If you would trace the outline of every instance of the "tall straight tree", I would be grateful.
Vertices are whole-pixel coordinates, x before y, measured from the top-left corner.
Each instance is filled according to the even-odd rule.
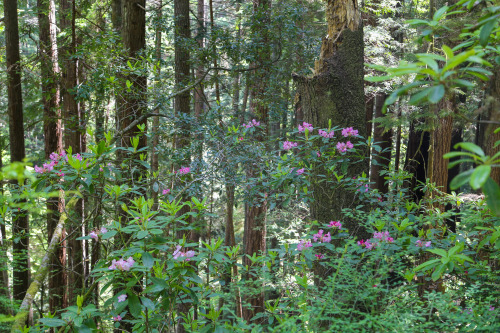
[[[4,0],[5,39],[7,75],[8,104],[10,149],[11,162],[21,162],[25,157],[24,124],[23,119],[23,108],[21,78],[18,19],[17,6],[17,0]],[[14,300],[23,300],[29,285],[29,222],[27,213],[21,210],[18,214],[13,214],[12,220],[13,246],[13,255],[15,262],[13,266],[13,296]],[[17,184],[21,186],[24,184]]]
[[[63,149],[62,142],[59,77],[60,73],[58,58],[56,20],[56,10],[54,0],[37,0],[39,28],[41,75],[42,100],[44,116],[44,125],[45,159],[48,160],[53,152],[61,153]],[[66,245],[58,247],[56,255],[51,258],[50,267],[51,267],[48,280],[49,288],[49,311],[53,313],[57,310],[66,306],[64,288],[66,284],[66,275],[65,271],[66,259]],[[62,203],[57,196],[47,200],[47,226],[48,242],[51,239],[59,218],[59,213],[62,209]]]
[[[317,127],[328,128],[330,118],[333,126],[348,127],[356,127],[360,135],[366,137],[367,132],[363,76],[364,50],[362,22],[357,0],[327,0],[326,9],[326,15],[328,28],[327,35],[323,38],[319,60],[315,64],[315,71],[312,77],[295,76],[299,98],[296,107],[301,108],[306,122],[310,123]],[[354,207],[356,203],[354,194],[344,189],[336,190],[326,182],[321,183],[317,182],[313,184],[314,201],[311,205],[311,217],[321,223],[344,218],[341,214],[343,208]],[[343,223],[351,233],[363,238],[368,236],[366,231],[357,221],[346,219]],[[352,177],[368,171],[367,162],[350,165],[348,175]]]
[[[64,120],[64,146],[67,150],[71,146],[73,154],[78,154],[83,152],[82,114],[82,111],[76,97],[75,91],[78,85],[78,58],[76,54],[77,39],[76,34],[76,0],[60,0],[60,27],[65,32],[68,37],[61,46],[62,79],[62,113]],[[76,239],[82,236],[83,211],[84,200],[80,199],[72,213],[72,217],[67,225],[67,242],[68,292],[68,301],[73,302],[76,296],[83,288],[84,267],[83,258],[83,244],[81,240]]]
[[[269,132],[268,128],[269,108],[266,102],[266,94],[269,84],[269,70],[271,51],[269,35],[271,0],[254,0],[251,30],[251,34],[255,48],[255,61],[252,65],[255,69],[251,75],[251,81],[249,86],[251,99],[250,108],[253,118],[260,122],[263,132],[257,132],[255,139],[264,143],[267,139]],[[259,267],[254,266],[249,257],[266,253],[266,224],[267,204],[266,200],[256,200],[252,199],[246,206],[245,214],[244,235],[244,253],[243,266],[249,267],[249,271],[245,275],[247,281],[254,280],[256,292],[251,292],[245,299],[242,309],[243,318],[248,321],[258,313],[265,311],[264,294],[259,276],[261,272]],[[251,165],[247,170],[247,178],[257,178],[260,171],[256,165]]]
[[[190,78],[190,54],[187,42],[191,37],[189,14],[190,13],[189,4],[189,0],[174,0],[174,16],[175,38],[174,46],[175,76],[175,84],[176,90],[181,90],[189,84]],[[174,109],[180,123],[180,132],[175,139],[175,148],[178,153],[182,153],[182,157],[183,163],[190,165],[190,154],[185,152],[190,144],[189,134],[190,126],[188,119],[191,113],[190,92],[191,91],[187,90],[182,93],[177,95],[174,100]],[[186,314],[191,306],[180,301],[177,307],[178,317],[176,332],[181,333],[185,332],[183,324],[184,320],[180,313]],[[194,230],[188,234],[183,230],[179,230],[177,237],[181,238],[185,237],[192,240],[196,237]],[[189,206],[184,206],[179,213],[181,216],[189,211]],[[184,195],[184,201],[189,201],[189,195]],[[192,218],[188,217],[188,226]]]

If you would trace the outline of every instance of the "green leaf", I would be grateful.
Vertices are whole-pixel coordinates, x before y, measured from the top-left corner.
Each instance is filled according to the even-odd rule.
[[[457,55],[450,59],[449,60],[442,70],[444,72],[454,68],[466,61],[467,61],[469,57],[475,54],[475,51],[476,50],[472,49],[465,52],[463,52]]]
[[[433,21],[440,21],[444,16],[445,18],[445,14],[449,7],[447,6],[443,6],[434,13],[433,17]]]
[[[456,149],[460,148],[459,147],[472,152],[479,156],[484,157],[485,155],[482,149],[478,146],[470,142],[462,142],[457,144],[453,147]]]
[[[444,45],[443,44],[442,49],[444,53],[448,59],[453,57],[454,55],[453,50],[452,52],[451,48],[446,45]]]
[[[500,216],[500,187],[493,179],[489,178],[488,178],[484,185],[482,189],[486,196],[487,205],[495,216]]]
[[[410,25],[429,25],[429,22],[425,20],[419,19],[409,19],[411,20],[407,20],[406,23]]]
[[[461,173],[455,177],[453,179],[450,183],[450,188],[454,190],[459,188],[463,185],[468,182],[474,170],[472,169]]]
[[[42,318],[38,320],[41,322],[42,322],[43,325],[49,327],[58,327],[62,326],[66,324],[66,321],[62,320],[63,319],[51,318]]]
[[[370,82],[377,82],[386,81],[391,79],[394,77],[391,75],[386,75],[384,76],[365,76],[364,80]]]
[[[148,236],[148,231],[146,230],[142,230],[137,234],[137,238],[140,239],[142,239]]]
[[[441,261],[439,260],[441,259],[435,259],[428,261],[418,266],[414,269],[416,271],[428,269],[434,266]]]
[[[429,93],[429,98],[428,96],[429,102],[430,102],[434,104],[438,103],[444,96],[445,92],[445,88],[442,84],[432,87]]]
[[[441,249],[428,249],[427,251],[441,256],[443,257],[447,257],[448,255],[448,254],[445,250]]]
[[[133,317],[137,318],[140,316],[141,310],[141,305],[139,299],[135,294],[131,293],[129,293],[128,301],[129,307],[130,312]]]
[[[142,255],[142,260],[145,267],[149,268],[149,269],[153,267],[154,263],[154,259],[152,255],[148,252],[144,252]]]
[[[494,20],[491,21],[490,21],[484,25],[482,27],[480,31],[479,38],[479,42],[484,48],[488,44],[490,35],[492,30],[497,22]]]
[[[437,281],[443,274],[446,270],[446,266],[447,265],[443,264],[439,266],[438,266],[433,273],[431,277],[433,281]]]
[[[470,180],[470,184],[472,188],[476,190],[483,186],[486,181],[488,178],[491,172],[491,166],[487,165],[481,165],[476,168],[475,169],[471,176]]]

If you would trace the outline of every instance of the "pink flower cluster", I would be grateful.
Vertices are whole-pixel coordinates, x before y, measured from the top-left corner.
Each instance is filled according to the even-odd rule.
[[[194,257],[195,253],[195,252],[191,250],[184,252],[180,251],[182,247],[183,246],[178,245],[177,244],[176,249],[173,253],[173,258],[175,259],[182,258],[186,258],[184,259],[189,262],[190,258]]]
[[[310,131],[313,131],[313,127],[312,124],[306,123],[308,122],[303,122],[303,124],[298,126],[298,131],[301,132],[305,132],[306,129]]]
[[[349,141],[345,142],[347,143],[339,142],[337,143],[336,147],[339,152],[343,153],[347,151],[347,149],[352,149],[354,147],[352,143]]]
[[[331,236],[329,231],[327,234],[324,234],[324,232],[321,228],[317,233],[313,235],[313,239],[315,242],[324,243],[329,243],[331,240]]]
[[[109,266],[110,271],[111,270],[114,270],[129,271],[135,262],[133,258],[131,257],[127,258],[129,259],[124,260],[123,258],[117,261],[118,260],[113,259],[111,266]]]
[[[383,241],[390,243],[394,242],[394,240],[390,235],[388,231],[384,231],[386,232],[375,232],[373,236],[373,238],[377,239],[379,241],[370,241],[370,239],[365,240],[361,240],[357,242],[358,245],[367,249],[370,250],[376,247],[377,247],[377,245]]]
[[[125,301],[127,299],[127,295],[125,294],[121,294],[123,295],[118,296],[118,303]]]
[[[301,169],[299,169],[296,171],[297,175],[302,175],[305,171],[304,167],[303,169],[302,167]]]
[[[386,232],[375,232],[373,236],[373,238],[378,239],[381,241],[386,241],[384,242],[392,243],[394,240],[390,235],[388,231],[384,231]]]
[[[344,128],[342,131],[342,135],[345,137],[353,136],[357,136],[358,134],[358,130],[355,130],[351,127],[347,127],[349,128]]]
[[[424,243],[423,241],[419,239],[419,240],[416,241],[415,245],[418,247],[426,247],[426,248],[431,246],[431,241],[428,241]]]
[[[167,195],[170,191],[170,189],[164,189],[162,192],[163,195]]]
[[[320,129],[318,132],[320,136],[324,137],[325,138],[333,138],[334,136],[334,132],[333,130],[329,132],[329,133],[325,131]]]
[[[180,169],[177,172],[177,173],[183,175],[181,174],[186,174],[190,172],[190,168],[188,167],[184,167]]]
[[[283,149],[286,150],[293,149],[291,148],[297,147],[298,143],[289,141],[284,141],[283,144]]]
[[[107,232],[107,228],[103,227],[101,227],[101,229],[97,231],[95,230],[91,231],[89,234],[89,235],[92,239],[97,240],[100,234],[103,234]]]
[[[330,221],[329,226],[329,227],[334,228],[338,228],[340,230],[342,227],[342,223],[339,221]]]
[[[38,167],[36,164],[34,167],[35,172],[41,174],[53,171],[54,167],[57,163],[58,162],[52,161],[49,163],[44,163],[42,167]]]
[[[297,246],[297,250],[301,251],[305,248],[313,247],[312,246],[312,245],[311,241],[307,241],[301,240],[300,241]]]
[[[121,321],[122,319],[123,318],[119,315],[115,316],[112,317],[113,321]]]
[[[246,128],[251,128],[255,126],[260,126],[260,122],[255,120],[256,119],[252,119],[248,124],[243,123],[242,125]]]

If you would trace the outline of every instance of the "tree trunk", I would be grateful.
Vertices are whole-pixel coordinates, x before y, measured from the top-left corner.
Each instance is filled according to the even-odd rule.
[[[41,75],[42,101],[44,113],[44,129],[45,151],[45,158],[47,161],[52,153],[62,153],[63,149],[62,140],[62,126],[60,104],[60,92],[59,79],[60,71],[58,61],[56,18],[56,10],[54,0],[37,0],[38,12],[41,64]],[[64,272],[66,269],[66,243],[62,237],[63,246],[57,248],[55,255],[50,258],[50,265],[48,282],[49,310],[52,313],[66,306],[65,297],[66,274]],[[63,203],[58,197],[50,197],[47,202],[47,230],[48,240],[50,241],[58,222]]]
[[[374,143],[380,147],[379,153],[372,149],[372,161],[370,175],[370,181],[374,183],[373,188],[377,189],[382,193],[388,193],[388,183],[380,173],[380,171],[389,169],[389,164],[391,159],[392,137],[392,130],[384,131],[385,127],[376,122],[373,134]],[[377,93],[375,99],[375,118],[380,118],[384,116],[382,109],[387,95],[384,93]]]
[[[271,50],[269,36],[271,4],[271,0],[255,0],[253,4],[252,28],[251,33],[254,40],[258,41],[261,45],[256,51],[256,62],[251,66],[258,68],[253,73],[249,88],[251,100],[250,105],[250,110],[256,120],[260,122],[263,129],[263,134],[256,134],[255,139],[263,143],[267,140],[269,132],[269,108],[266,99],[266,94],[269,84],[269,65]],[[261,265],[254,266],[248,256],[266,254],[266,225],[267,203],[265,199],[257,200],[252,197],[252,202],[248,204],[245,213],[244,240],[244,251],[243,266],[249,267],[244,278],[251,283],[253,288],[247,296],[242,308],[243,318],[248,321],[258,313],[265,310],[263,286],[260,280],[261,270]],[[257,177],[260,171],[255,163],[247,171],[247,177],[252,178]]]
[[[9,275],[8,271],[9,269],[9,259],[7,255],[8,249],[7,237],[6,233],[5,220],[4,219],[0,224],[0,271],[2,276],[1,279],[2,284],[0,287],[0,314],[13,315],[12,310],[13,310],[10,290]],[[3,161],[4,137],[0,135],[0,171],[3,167]],[[0,196],[4,196],[4,190],[3,183],[0,183]]]
[[[17,0],[4,0],[4,7],[5,37],[6,57],[8,101],[9,131],[11,162],[22,162],[25,157],[24,129],[21,76],[17,4]],[[14,300],[23,300],[29,285],[29,280],[30,276],[29,271],[29,223],[27,211],[20,211],[16,214],[12,214],[12,219],[13,247],[13,296]],[[17,184],[21,186],[24,184]]]
[[[486,155],[491,156],[495,155],[500,149],[500,145],[494,147],[495,142],[500,140],[500,132],[495,134],[493,131],[499,127],[500,117],[500,66],[497,66],[493,76],[490,80],[488,114],[487,119],[494,123],[489,123],[484,132],[484,150]],[[497,184],[500,184],[500,167],[494,167],[491,171],[490,176]]]
[[[426,173],[428,162],[428,156],[430,141],[429,132],[416,128],[420,125],[418,121],[413,121],[410,123],[409,136],[407,144],[406,158],[404,168],[404,170],[412,174],[412,176],[409,180],[407,186],[412,196],[414,201],[418,203],[425,196],[421,188],[415,189],[420,184],[426,182]]]
[[[294,76],[299,96],[296,107],[302,109],[305,121],[319,128],[327,128],[330,118],[333,126],[348,127],[356,127],[360,136],[367,136],[364,84],[363,79],[364,73],[363,61],[364,51],[362,23],[356,0],[344,0],[338,1],[328,0],[326,12],[328,24],[328,32],[323,41],[319,60],[315,63],[315,74],[311,77]],[[354,193],[343,189],[333,190],[331,184],[323,183],[312,183],[314,201],[311,205],[311,214],[313,219],[317,220],[322,224],[332,220],[342,220],[350,233],[364,239],[369,236],[366,230],[354,220],[345,220],[341,214],[342,208],[355,207],[357,203]],[[359,177],[362,172],[368,173],[368,163],[364,162],[349,166],[348,177]]]
[[[174,0],[175,34],[174,52],[175,64],[175,79],[176,89],[180,90],[184,88],[189,84],[190,74],[190,56],[189,47],[185,44],[191,37],[189,11],[189,0]],[[190,146],[190,123],[185,119],[191,115],[190,100],[190,90],[176,96],[174,102],[174,108],[176,113],[180,119],[181,132],[175,140],[175,147],[178,153],[182,151],[184,163],[190,164],[190,154],[183,152]],[[176,329],[176,333],[183,333],[185,330],[183,325],[184,321],[180,314],[186,314],[190,308],[190,304],[179,302],[177,306],[178,317]],[[190,236],[185,230],[181,230],[177,233],[177,237],[182,238],[184,235],[189,240]],[[181,215],[186,213],[190,210],[187,205],[178,213]],[[182,199],[189,202],[189,198],[186,194]],[[189,225],[191,221],[186,221]]]
[[[156,20],[155,53],[156,63],[155,84],[156,86],[155,93],[160,95],[161,58],[162,34],[162,27],[163,29],[162,20],[163,17],[162,12],[162,0],[159,0],[157,4],[156,13]],[[159,169],[158,147],[159,145],[159,117],[153,117],[152,132],[152,141],[151,164],[151,170],[153,174],[153,184],[157,182],[158,178],[156,175]],[[158,210],[158,200],[159,192],[163,190],[158,187],[155,191],[154,184],[151,193],[152,194],[154,205],[153,210]],[[155,107],[152,113],[159,114],[159,107]]]

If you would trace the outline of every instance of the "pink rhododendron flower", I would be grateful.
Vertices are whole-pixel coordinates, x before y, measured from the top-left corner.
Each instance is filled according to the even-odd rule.
[[[183,258],[187,261],[191,260],[189,259],[195,256],[195,252],[191,250],[184,252],[180,251],[182,247],[179,244],[178,246],[177,244],[176,249],[173,253],[173,257],[174,259]]]
[[[321,228],[317,233],[313,235],[313,239],[315,242],[324,243],[329,243],[331,240],[331,236],[329,231],[327,234],[324,234],[324,232]]]
[[[180,174],[186,174],[190,172],[190,168],[188,167],[184,167],[178,170],[179,175]]]
[[[365,245],[366,249],[370,250],[374,248],[375,248],[377,243],[371,243],[368,239],[365,243]]]
[[[107,231],[108,231],[106,227],[101,227],[100,232],[102,234],[107,233]]]
[[[99,170],[101,172],[103,172],[104,171],[102,167],[100,167]]]
[[[320,129],[318,132],[320,136],[321,136],[325,138],[333,138],[334,136],[334,132],[333,130],[329,132],[327,132],[323,130]]]
[[[313,126],[310,124],[306,122],[303,122],[303,124],[298,126],[298,131],[301,132],[305,132],[306,129],[310,130],[308,131],[313,131]]]
[[[164,189],[162,192],[163,195],[165,195],[169,193],[170,191],[170,189]]]
[[[255,120],[256,119],[251,119],[253,120],[248,123],[249,124],[243,124],[245,123],[241,124],[246,128],[248,129],[249,128],[256,126],[260,126],[260,122]]]
[[[338,142],[336,146],[337,150],[341,153],[343,153],[347,151],[346,143],[340,142]]]
[[[431,241],[424,242],[423,243],[420,239],[416,241],[415,245],[418,247],[426,247],[426,248],[431,246]]]
[[[321,157],[321,154],[318,150],[317,155],[317,157]]]
[[[125,301],[127,299],[127,295],[125,294],[118,296],[118,303],[121,302]]]
[[[122,319],[123,318],[119,315],[115,316],[112,317],[114,321],[121,321]]]
[[[315,254],[315,255],[319,260],[324,258],[324,255],[320,253],[319,254]]]
[[[304,168],[300,168],[302,169],[299,169],[296,171],[297,175],[300,175],[304,173],[305,169]]]
[[[301,240],[300,241],[297,245],[297,250],[301,251],[306,248],[312,247],[312,245],[311,241],[307,241]]]
[[[353,136],[357,136],[358,134],[358,130],[355,130],[351,127],[347,127],[349,128],[344,128],[342,131],[342,135],[345,137]]]
[[[297,147],[298,144],[295,142],[288,141],[284,141],[283,144],[283,149],[285,150],[289,150],[295,147]]]
[[[490,306],[489,309],[489,311],[494,311],[495,309],[495,307],[494,306]]]
[[[89,235],[92,239],[97,240],[98,238],[98,236],[96,232],[94,231],[93,231],[89,233]]]
[[[125,260],[122,258],[117,261],[118,260],[113,259],[112,262],[111,266],[107,267],[111,270],[114,270],[129,271],[135,262],[132,257],[130,257],[126,260]]]
[[[329,226],[329,227],[334,228],[338,228],[340,230],[342,227],[342,223],[339,221],[330,221]]]

